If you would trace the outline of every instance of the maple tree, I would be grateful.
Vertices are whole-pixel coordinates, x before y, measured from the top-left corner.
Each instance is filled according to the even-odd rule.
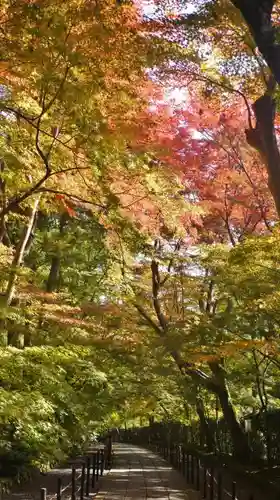
[[[117,6],[112,0],[94,4],[69,1],[64,3],[23,1],[1,4],[1,58],[0,67],[1,89],[1,232],[1,358],[3,362],[1,374],[3,438],[1,455],[7,464],[4,475],[22,476],[34,466],[44,468],[83,445],[92,433],[110,424],[112,414],[121,408],[130,393],[133,399],[135,382],[129,390],[128,375],[134,381],[133,366],[126,361],[135,343],[130,332],[114,340],[110,333],[119,321],[110,307],[105,319],[101,305],[107,297],[116,298],[124,288],[123,279],[125,260],[133,258],[147,243],[148,239],[161,231],[169,210],[171,224],[176,224],[178,218],[170,212],[174,205],[170,198],[178,181],[172,173],[164,175],[159,166],[150,171],[151,150],[143,147],[146,130],[155,126],[154,119],[148,108],[149,102],[158,92],[146,75],[146,68],[153,59],[151,43],[141,31],[141,21],[135,8],[130,5]],[[28,406],[30,410],[23,419],[21,409]],[[148,397],[156,405],[153,389]],[[9,378],[8,373],[14,369],[15,378]],[[126,382],[126,388],[122,391],[122,376]],[[131,411],[135,413],[140,396]],[[184,205],[178,200],[177,212]],[[139,149],[137,136],[142,145]]]
[[[270,404],[277,405],[277,378],[279,345],[278,334],[278,313],[275,308],[278,295],[278,264],[277,253],[279,246],[279,235],[278,230],[271,236],[263,237],[256,236],[229,250],[228,246],[201,247],[200,252],[181,249],[176,255],[157,250],[150,264],[143,262],[144,270],[139,284],[139,270],[136,268],[136,281],[130,307],[139,313],[143,320],[145,328],[141,327],[142,342],[155,342],[156,348],[161,354],[163,365],[165,358],[173,359],[186,386],[192,381],[194,386],[216,396],[225,422],[231,434],[231,439],[234,454],[243,460],[251,454],[246,435],[238,420],[236,413],[239,404],[242,412],[252,405],[265,412]],[[213,449],[213,437],[210,431],[203,407],[197,398],[197,410],[209,449]],[[229,390],[234,394],[235,404],[233,406]],[[242,369],[236,369],[239,363]],[[265,382],[264,373],[268,376]]]
[[[193,225],[196,230],[194,241],[200,240],[211,243],[211,241],[230,242],[233,246],[246,235],[253,232],[264,233],[272,227],[273,223],[277,218],[269,191],[266,187],[266,174],[259,156],[248,149],[244,132],[240,126],[244,118],[237,113],[238,102],[230,108],[224,110],[219,113],[216,107],[214,115],[213,109],[199,106],[199,101],[179,119],[184,123],[188,123],[188,131],[178,126],[180,136],[178,144],[174,143],[172,158],[175,167],[181,170],[182,181],[185,187],[184,193],[186,197],[194,197],[197,205],[203,210],[199,221],[194,219]],[[197,139],[193,137],[192,126],[195,131]]]
[[[81,448],[88,439],[111,426],[142,424],[154,419],[200,425],[201,442],[212,452],[219,445],[210,419],[222,422],[234,454],[244,461],[258,452],[249,445],[242,419],[250,410],[266,418],[269,410],[279,408],[279,324],[278,303],[279,259],[277,155],[278,115],[259,116],[259,102],[272,111],[279,92],[269,77],[269,69],[277,81],[276,40],[264,41],[244,10],[248,2],[192,2],[192,13],[183,2],[154,1],[153,16],[145,14],[146,4],[125,2],[23,1],[1,3],[0,58],[0,176],[1,206],[0,252],[1,330],[0,383],[2,439],[0,453],[7,466],[5,475],[24,475],[35,466],[43,469]],[[179,89],[180,104],[172,101],[173,88]],[[262,136],[262,147],[255,148],[256,132]],[[256,44],[270,67],[266,67],[256,48]],[[251,32],[247,29],[236,7],[242,12]],[[266,21],[271,35],[270,10]],[[255,125],[250,103],[255,103]],[[225,37],[231,37],[232,44],[224,44]],[[277,5],[272,18],[277,22]],[[263,437],[258,449],[264,450]]]
[[[280,76],[278,59],[279,53],[279,44],[277,43],[276,30],[273,24],[272,15],[273,7],[276,1],[265,1],[261,0],[254,4],[254,9],[252,2],[240,2],[237,0],[233,0],[233,4],[238,8],[247,23],[257,47],[264,58],[272,74],[272,78],[267,78],[265,92],[254,101],[253,108],[256,122],[254,127],[250,127],[247,132],[247,137],[249,144],[257,150],[263,158],[267,168],[269,186],[274,198],[278,213],[280,206],[279,199],[280,195],[279,180],[280,155],[277,143],[277,139],[275,127],[276,102],[274,96],[275,82],[280,83]]]
[[[148,43],[137,30],[138,22],[136,10],[129,6],[118,7],[111,0],[95,7],[67,1],[58,15],[56,2],[40,4],[25,1],[3,7],[2,16],[4,28],[1,33],[2,57],[1,79],[3,91],[1,101],[2,151],[2,187],[4,202],[2,208],[2,218],[5,225],[5,216],[12,211],[24,211],[24,204],[35,194],[43,194],[47,209],[54,197],[57,202],[66,205],[68,211],[74,210],[68,204],[80,202],[100,212],[104,212],[119,201],[114,194],[110,195],[110,184],[113,178],[137,168],[142,166],[141,161],[133,165],[134,158],[127,149],[128,142],[138,129],[134,124],[136,115],[143,114],[147,101],[143,91],[147,80],[142,65],[149,49]],[[17,60],[17,66],[13,65],[12,60]],[[126,52],[125,60],[121,55]]]
[[[217,1],[188,3],[183,1],[166,2],[162,0],[158,0],[153,3],[157,8],[156,23],[153,19],[149,25],[155,37],[172,40],[169,52],[165,48],[168,58],[172,61],[174,70],[164,62],[163,68],[165,72],[177,74],[178,81],[185,81],[187,74],[190,79],[204,80],[207,88],[206,94],[212,93],[214,89],[229,96],[238,93],[246,99],[246,106],[248,113],[248,120],[246,126],[247,143],[259,153],[268,172],[268,184],[279,214],[279,152],[277,142],[277,112],[278,91],[276,83],[279,82],[277,27],[279,16],[279,6],[277,1],[258,0],[258,2],[244,1],[221,2]],[[223,43],[226,38],[231,43]],[[176,16],[169,16],[173,11]]]

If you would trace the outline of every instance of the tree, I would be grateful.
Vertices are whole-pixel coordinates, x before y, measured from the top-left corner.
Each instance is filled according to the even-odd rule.
[[[276,0],[259,0],[256,2],[249,1],[242,2],[238,0],[232,0],[232,2],[236,8],[240,11],[246,22],[258,48],[268,65],[277,82],[280,83],[280,75],[279,58],[280,50],[276,35],[276,29],[273,25],[272,16],[273,8],[276,3]]]
[[[209,243],[212,241],[229,242],[234,245],[248,234],[255,232],[263,233],[270,229],[277,218],[269,191],[265,186],[267,179],[259,154],[254,153],[248,145],[244,131],[246,120],[243,109],[243,102],[238,99],[225,107],[223,103],[205,103],[197,88],[197,81],[196,88],[190,83],[185,105],[166,121],[161,123],[158,134],[154,136],[155,152],[158,147],[158,160],[166,170],[174,170],[181,181],[182,187],[175,195],[192,203],[191,210],[182,214],[181,222],[187,229],[191,242],[205,241]]]
[[[197,348],[201,343],[201,335],[207,335],[215,329],[215,321],[211,318],[216,315],[217,300],[215,296],[213,272],[203,263],[206,273],[204,279],[202,270],[195,266],[195,260],[184,265],[184,259],[180,259],[177,265],[174,265],[173,258],[169,265],[167,274],[162,277],[159,266],[158,258],[153,258],[151,265],[152,289],[148,294],[151,298],[151,304],[142,302],[148,292],[136,291],[136,300],[135,307],[150,328],[159,336],[162,344],[177,366],[181,374],[187,381],[190,377],[197,386],[201,386],[218,397],[221,406],[224,418],[231,434],[235,456],[247,460],[251,453],[246,436],[238,420],[230,398],[226,380],[226,372],[223,366],[222,354],[206,355],[206,371],[200,368],[197,363],[201,359],[193,360],[189,357],[201,349]],[[205,428],[205,419],[202,411],[200,415]],[[208,328],[208,316],[214,324]],[[185,295],[185,286],[189,293]],[[163,267],[164,260],[160,266]]]
[[[119,342],[106,339],[116,324],[114,314],[103,315],[101,304],[110,296],[119,298],[123,285],[124,259],[138,252],[146,245],[150,234],[161,230],[168,207],[167,199],[177,181],[173,175],[168,176],[169,184],[158,167],[149,172],[150,149],[137,149],[137,135],[153,125],[153,115],[148,109],[149,100],[154,96],[154,86],[149,83],[145,68],[153,58],[151,43],[142,33],[141,19],[132,5],[117,6],[113,0],[93,4],[70,1],[61,5],[56,2],[29,2],[6,3],[1,6],[1,93],[0,97],[1,201],[1,289],[2,295],[1,322],[8,346],[1,348],[1,369],[3,439],[0,451],[8,464],[21,449],[23,460],[13,473],[21,473],[36,465],[44,468],[84,443],[91,433],[98,430],[125,401],[130,388],[128,383],[125,391],[121,390],[119,374],[127,378],[130,369],[125,360],[131,343],[121,358]],[[157,198],[155,189],[158,179],[164,190]],[[21,418],[23,407],[28,407],[25,418]],[[140,218],[143,207],[147,212],[145,219]],[[156,220],[148,227],[153,212]],[[104,374],[105,363],[110,377]],[[121,359],[119,366],[115,359],[119,355]],[[15,377],[7,377],[10,371]]]
[[[130,135],[135,116],[143,110],[146,102],[141,94],[146,80],[141,64],[147,53],[148,45],[136,30],[137,15],[132,7],[118,9],[114,2],[108,1],[95,9],[91,6],[82,6],[74,2],[68,2],[58,11],[56,2],[41,5],[23,1],[15,5],[6,5],[2,12],[5,28],[1,33],[1,49],[4,68],[2,75],[3,92],[1,96],[2,158],[2,181],[3,199],[2,214],[4,218],[11,211],[19,210],[30,197],[37,193],[64,195],[75,201],[83,201],[100,211],[107,209],[100,184],[96,185],[100,176],[112,168],[113,151],[119,144],[119,162],[127,157],[126,145]],[[120,61],[118,56],[124,52],[128,55]],[[12,60],[17,60],[17,66],[13,67]],[[134,91],[131,81],[139,90]],[[101,43],[96,44],[97,37]],[[131,56],[136,52],[137,58]]]
[[[258,151],[266,167],[268,175],[268,184],[274,200],[278,214],[280,209],[279,168],[279,152],[277,144],[277,130],[275,126],[277,95],[278,91],[275,87],[275,82],[279,82],[278,56],[279,50],[276,33],[277,29],[273,24],[273,14],[277,22],[278,12],[276,2],[261,0],[254,4],[250,1],[214,2],[206,2],[202,4],[194,2],[193,13],[187,14],[184,1],[173,2],[176,18],[171,17],[166,13],[172,11],[169,6],[166,10],[166,2],[162,0],[157,2],[161,22],[155,26],[151,21],[150,28],[156,32],[160,43],[159,31],[162,38],[172,39],[169,50],[165,50],[166,59],[177,60],[178,64],[174,66],[173,79],[186,78],[204,80],[208,85],[207,94],[212,93],[215,86],[219,88],[221,93],[229,93],[243,95],[248,113],[248,123],[246,130],[248,144]],[[164,60],[161,65],[161,76],[166,71],[170,76],[170,69]],[[252,106],[255,117],[254,125],[249,104],[253,100]],[[268,67],[259,56],[256,49],[260,51]],[[232,41],[228,44],[223,43],[225,37]],[[213,49],[209,52],[205,44],[209,44]],[[211,59],[210,54],[213,50],[216,57]],[[241,17],[245,19],[248,29]],[[275,13],[272,12],[275,5]],[[201,50],[201,46],[206,48]]]
[[[42,468],[84,444],[94,434],[114,425],[132,425],[157,420],[199,424],[208,451],[218,446],[213,430],[222,418],[238,460],[251,458],[256,449],[249,446],[242,419],[249,411],[265,417],[279,405],[278,368],[278,242],[277,216],[266,183],[276,156],[277,119],[264,129],[259,116],[254,126],[250,102],[272,102],[268,71],[256,50],[252,35],[240,21],[238,10],[231,4],[204,2],[190,14],[183,12],[183,2],[178,2],[175,11],[167,12],[163,1],[157,2],[158,10],[151,20],[129,2],[112,1],[85,3],[67,0],[62,6],[55,0],[43,3],[24,1],[2,4],[1,23],[0,168],[1,211],[0,252],[1,322],[4,344],[0,354],[1,414],[4,438],[0,450],[10,464],[19,449],[25,458],[15,469],[25,471],[35,464]],[[169,96],[172,85],[184,87],[185,101],[177,106]],[[259,133],[263,136],[257,152],[250,147]],[[232,36],[232,44],[223,43],[226,32]],[[215,48],[212,60],[206,47]]]

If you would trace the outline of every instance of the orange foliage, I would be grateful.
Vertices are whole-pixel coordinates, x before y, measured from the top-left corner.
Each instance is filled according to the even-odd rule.
[[[200,240],[208,242],[218,241],[235,243],[247,233],[267,231],[271,223],[276,217],[273,201],[268,188],[266,170],[257,152],[251,149],[247,144],[244,130],[247,126],[247,110],[245,113],[243,101],[235,101],[221,112],[214,104],[204,105],[197,96],[189,99],[186,108],[175,111],[170,117],[164,108],[166,119],[162,119],[160,125],[153,129],[149,140],[154,143],[163,168],[175,171],[185,187],[178,194],[203,210],[204,215],[182,214],[182,220],[192,240]]]

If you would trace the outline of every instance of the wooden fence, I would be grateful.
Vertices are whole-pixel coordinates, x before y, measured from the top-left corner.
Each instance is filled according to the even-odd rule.
[[[244,465],[231,463],[217,455],[204,453],[201,451],[189,448],[187,444],[177,443],[172,443],[163,436],[158,440],[159,436],[154,434],[152,428],[144,428],[142,429],[130,429],[121,432],[121,440],[125,442],[129,442],[146,447],[159,454],[166,460],[184,476],[189,487],[200,492],[202,498],[208,500],[280,500],[280,486],[262,479],[259,473],[254,475],[254,467],[250,470]]]
[[[51,500],[62,500],[65,495],[72,500],[82,500],[87,497],[89,497],[92,492],[96,491],[99,479],[103,476],[104,470],[110,469],[112,457],[112,441],[110,437],[104,447],[94,451],[78,464],[72,466],[71,481],[64,485],[60,476],[57,480],[57,491],[55,495],[51,495]],[[47,488],[41,488],[40,493],[40,500],[47,500],[48,494]]]

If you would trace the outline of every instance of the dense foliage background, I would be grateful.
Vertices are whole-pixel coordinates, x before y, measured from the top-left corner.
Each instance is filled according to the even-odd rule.
[[[216,449],[249,460],[254,456],[271,463],[280,459],[274,445],[279,416],[280,240],[278,217],[280,210],[279,100],[278,31],[280,8],[279,1],[165,0],[144,1],[2,0],[0,7],[0,276],[1,298],[0,321],[0,461],[2,478],[23,478],[36,466],[43,470],[77,450],[93,437],[113,426],[143,425],[149,421],[181,422],[189,426],[191,440],[210,451]]]

